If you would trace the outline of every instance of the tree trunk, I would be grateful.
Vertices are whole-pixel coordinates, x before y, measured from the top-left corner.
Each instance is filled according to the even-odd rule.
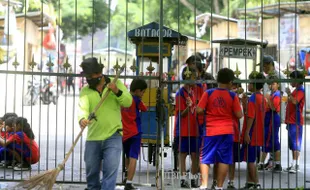
[[[214,9],[216,14],[219,14],[220,12],[219,4],[219,0],[213,0]]]

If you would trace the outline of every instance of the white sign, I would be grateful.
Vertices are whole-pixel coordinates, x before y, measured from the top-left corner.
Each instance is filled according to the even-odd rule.
[[[255,20],[238,20],[238,36],[241,38],[246,38],[244,37],[258,39],[259,37],[260,32],[259,29],[259,25],[257,21]]]
[[[160,35],[160,30],[158,29],[150,29],[152,28],[146,29],[141,29],[137,28],[139,29],[135,29],[135,35],[133,36],[138,37],[159,37]],[[172,37],[172,30],[170,29],[163,29],[163,37]]]
[[[223,57],[239,58],[256,59],[256,54],[257,48],[252,46],[243,46],[237,45],[235,46],[221,45],[220,50],[220,56]]]

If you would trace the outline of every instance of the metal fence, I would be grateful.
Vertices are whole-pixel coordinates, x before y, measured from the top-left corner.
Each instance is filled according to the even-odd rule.
[[[307,48],[310,43],[308,36],[310,29],[308,25],[310,2],[306,1],[283,2],[278,0],[265,5],[263,1],[253,1],[251,6],[248,1],[207,1],[208,8],[202,6],[202,1],[197,0],[153,1],[146,0],[136,1],[100,1],[92,0],[87,7],[85,1],[71,1],[67,4],[59,0],[54,2],[54,9],[48,9],[43,0],[36,12],[24,11],[13,15],[12,10],[30,3],[26,0],[18,2],[8,0],[0,2],[4,7],[3,27],[0,57],[0,114],[13,112],[27,119],[34,133],[41,155],[39,162],[31,166],[31,171],[18,171],[4,167],[0,169],[0,177],[5,181],[20,181],[46,170],[54,168],[62,161],[73,142],[80,129],[77,120],[78,100],[79,90],[87,83],[80,73],[80,64],[86,57],[97,57],[104,66],[104,74],[113,77],[121,65],[125,64],[125,70],[120,77],[129,90],[130,81],[138,76],[147,80],[148,87],[142,99],[148,107],[148,111],[141,114],[143,135],[141,149],[133,184],[142,188],[161,189],[180,189],[183,178],[190,183],[193,162],[188,154],[186,161],[186,177],[182,177],[180,161],[187,155],[180,153],[181,148],[180,141],[183,137],[174,135],[181,132],[182,127],[177,131],[174,127],[182,120],[175,117],[182,108],[177,102],[182,98],[176,94],[182,86],[190,84],[200,85],[207,84],[208,88],[216,82],[217,72],[222,68],[231,68],[239,79],[234,81],[242,86],[244,93],[251,96],[247,85],[263,81],[249,79],[251,71],[263,72],[264,68],[261,61],[264,55],[270,54],[275,58],[274,73],[283,73],[284,78],[273,80],[263,80],[265,84],[262,93],[265,97],[269,93],[267,83],[278,81],[282,86],[282,91],[296,80],[287,79],[291,71],[298,70],[306,76],[302,81],[305,92],[303,135],[299,162],[299,171],[294,174],[287,172],[276,172],[272,170],[263,170],[258,172],[259,183],[263,189],[310,188],[310,172],[307,154],[309,147],[307,122],[309,107],[308,100],[309,70],[308,65],[310,52]],[[86,183],[84,159],[85,131],[83,136],[63,170],[57,178],[57,183]],[[287,104],[287,93],[283,93],[280,113],[282,122],[279,131],[281,162],[283,169],[289,167],[292,160],[285,120],[285,108]],[[180,80],[186,59],[198,52],[204,55],[199,62],[203,64],[202,70],[215,78],[198,78],[194,80]],[[236,163],[234,186],[239,190],[248,180],[246,161]],[[100,28],[96,21],[99,13],[95,6],[99,4],[105,7],[106,28]],[[118,173],[118,186],[123,185],[125,170],[124,155]],[[89,33],[84,35],[79,29],[79,25],[86,21]],[[85,6],[91,13],[90,20],[81,20]],[[63,8],[69,8],[74,12],[70,21],[66,20],[68,12]],[[211,164],[208,187],[212,185],[214,177]],[[148,6],[154,6],[155,14],[150,16]],[[243,142],[239,142],[237,154],[239,158]],[[66,26],[74,28],[68,37]],[[123,49],[114,47],[123,42]],[[200,152],[191,157],[198,160]],[[240,119],[241,131],[245,119]],[[113,36],[115,30],[120,30],[117,36]],[[137,16],[139,21],[134,21],[132,15]],[[219,15],[218,8],[222,9],[222,16]],[[261,157],[257,156],[257,167]],[[223,186],[227,186],[227,178]],[[197,90],[192,92],[197,96]],[[274,149],[270,152],[275,155]]]

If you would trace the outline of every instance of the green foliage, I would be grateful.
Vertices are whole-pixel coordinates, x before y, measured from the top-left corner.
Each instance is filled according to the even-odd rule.
[[[111,23],[111,36],[117,37],[121,40],[119,46],[125,50],[126,32],[131,30],[138,27],[149,23],[154,21],[159,23],[160,19],[160,1],[150,0],[118,0],[118,4],[112,18]],[[195,0],[186,0],[194,6],[196,5],[197,11],[196,14],[183,4],[182,5],[181,0],[164,0],[163,15],[163,21],[164,25],[181,33],[184,35],[195,36],[195,18],[198,12],[206,12],[209,8],[211,4],[211,0],[208,0],[209,4],[204,0],[197,0],[195,5]],[[126,30],[126,22],[127,24],[127,31]]]
[[[69,0],[61,1],[59,6],[59,0],[52,0],[51,4],[52,3],[55,9],[57,18],[61,17],[58,21],[62,30],[64,34],[64,39],[70,38],[74,38],[76,29],[77,30],[77,34],[82,36],[90,34],[98,30],[106,28],[108,21],[109,8],[108,7],[104,0],[78,0],[76,5],[74,0]]]

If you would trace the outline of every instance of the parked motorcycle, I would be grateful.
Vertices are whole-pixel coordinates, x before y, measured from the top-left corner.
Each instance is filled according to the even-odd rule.
[[[57,90],[57,85],[52,82],[47,78],[44,78],[43,80],[43,84],[41,87],[41,84],[36,80],[31,81],[33,80],[28,81],[28,89],[26,94],[24,98],[24,105],[28,106],[33,105],[35,105],[39,97],[43,104],[49,105],[52,102],[56,105],[58,99]]]
[[[27,83],[27,93],[25,94],[23,104],[26,106],[35,105],[37,101],[40,94],[40,82],[34,78],[32,79],[34,80],[29,80]]]
[[[42,86],[40,95],[41,94],[40,98],[43,103],[49,105],[52,101],[54,105],[56,105],[58,98],[57,94],[56,83],[54,86],[54,83],[49,80],[50,79],[44,78],[43,81],[43,88]]]

